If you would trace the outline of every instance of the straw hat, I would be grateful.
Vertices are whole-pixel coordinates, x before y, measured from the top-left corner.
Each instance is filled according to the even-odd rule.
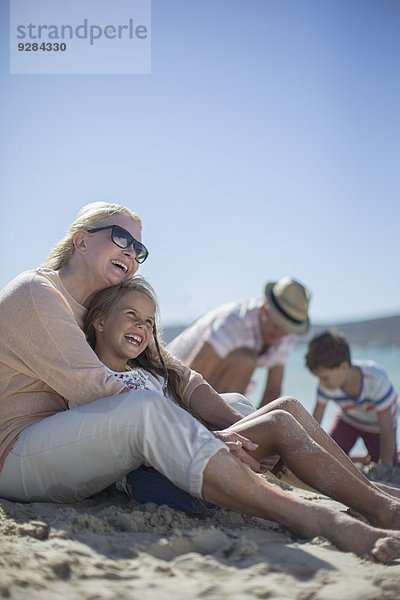
[[[271,282],[266,284],[265,291],[265,295],[268,305],[268,312],[275,323],[280,327],[289,333],[302,334],[306,333],[310,327],[310,323],[307,311],[311,297],[311,293],[301,284],[295,280],[289,277],[285,277],[277,282]]]

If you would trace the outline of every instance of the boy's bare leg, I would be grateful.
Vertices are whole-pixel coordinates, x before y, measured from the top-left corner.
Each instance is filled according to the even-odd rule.
[[[279,398],[246,417],[241,420],[239,423],[248,422],[262,414],[266,414],[277,409],[284,410],[293,416],[302,426],[307,432],[311,438],[333,456],[357,478],[382,491],[390,495],[400,499],[400,490],[387,485],[380,484],[369,480],[361,472],[347,455],[322,428],[318,423],[299,401],[292,397],[288,396]],[[288,481],[296,486],[296,479],[289,477]]]
[[[309,486],[335,499],[365,515],[373,524],[377,523],[382,527],[393,529],[400,529],[400,501],[384,493],[377,488],[371,485],[367,479],[357,477],[331,454],[310,437],[306,431],[291,414],[281,410],[275,410],[246,422],[242,420],[230,427],[230,431],[235,431],[247,437],[258,444],[258,448],[250,453],[258,460],[262,460],[266,456],[273,454],[279,454],[285,463],[298,478]]]
[[[209,460],[203,475],[203,495],[206,499],[231,509],[278,522],[299,536],[305,538],[324,536],[341,550],[355,553],[359,556],[365,556],[381,562],[388,562],[400,554],[400,533],[375,528],[344,514],[324,506],[317,506],[315,502],[297,499],[280,489],[270,484],[257,475],[227,452],[222,449]]]

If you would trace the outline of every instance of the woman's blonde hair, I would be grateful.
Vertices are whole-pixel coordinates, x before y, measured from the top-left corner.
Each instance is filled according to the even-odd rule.
[[[138,293],[143,294],[152,300],[155,306],[156,321],[153,327],[153,335],[147,347],[137,358],[126,361],[131,368],[143,368],[156,377],[159,376],[164,377],[165,381],[164,393],[168,391],[173,400],[199,420],[198,416],[188,408],[183,399],[184,383],[183,371],[173,361],[167,350],[163,347],[158,335],[157,326],[159,319],[158,301],[154,289],[142,276],[137,276],[115,286],[105,288],[96,293],[92,300],[87,313],[84,329],[88,343],[94,350],[96,343],[96,331],[94,325],[95,321],[108,316],[126,294],[131,293]]]
[[[137,224],[140,230],[142,229],[142,223],[140,217],[129,209],[121,205],[102,202],[93,202],[82,207],[75,220],[70,227],[64,238],[54,245],[48,257],[42,267],[58,270],[68,262],[74,253],[74,246],[73,239],[75,234],[80,231],[85,231],[92,228],[100,227],[106,224],[110,216],[121,214],[130,218]]]

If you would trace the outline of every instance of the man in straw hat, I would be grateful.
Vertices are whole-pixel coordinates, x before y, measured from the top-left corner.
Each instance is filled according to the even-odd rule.
[[[271,282],[266,284],[264,299],[250,299],[217,307],[199,319],[185,330],[169,344],[168,348],[171,353],[204,377],[218,393],[235,392],[244,393],[249,384],[255,367],[263,367],[268,369],[267,381],[260,407],[280,396],[285,364],[296,341],[298,335],[305,334],[310,326],[308,311],[311,294],[301,283],[289,277],[285,277],[277,282]]]

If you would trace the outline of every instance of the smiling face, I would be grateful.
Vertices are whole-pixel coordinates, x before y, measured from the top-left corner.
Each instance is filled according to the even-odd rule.
[[[153,336],[153,329],[155,322],[156,307],[152,299],[141,292],[126,292],[107,316],[94,320],[93,324],[96,332],[96,340],[95,351],[101,361],[108,367],[114,371],[120,372],[125,370],[127,360],[136,358],[145,350]]]
[[[90,288],[92,294],[103,288],[121,283],[135,274],[139,266],[135,258],[135,251],[131,245],[127,248],[121,248],[114,243],[111,238],[111,228],[93,233],[80,232],[76,237],[76,250],[85,258],[87,283]],[[136,240],[141,241],[141,232],[137,223],[130,218],[121,214],[117,214],[108,218],[104,225],[118,225],[128,231]]]

